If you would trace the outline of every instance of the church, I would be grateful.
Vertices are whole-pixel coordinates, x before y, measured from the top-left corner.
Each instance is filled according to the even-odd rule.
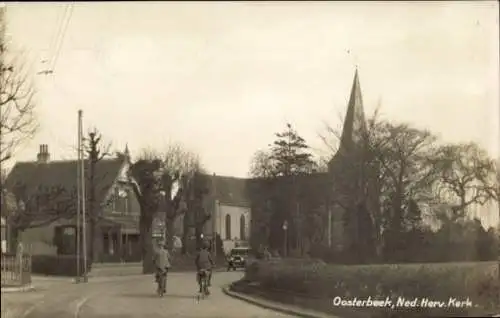
[[[293,250],[301,254],[310,252],[316,247],[321,245],[339,253],[373,244],[372,232],[370,227],[372,223],[370,210],[377,207],[376,185],[372,182],[377,178],[369,178],[371,172],[359,162],[359,165],[353,164],[359,151],[359,139],[366,127],[361,88],[357,69],[354,76],[338,150],[329,163],[327,172],[298,176],[282,177],[273,180],[257,179],[248,180],[247,195],[251,203],[252,225],[252,246],[269,245],[270,248],[286,254]]]
[[[377,198],[375,185],[371,183],[367,169],[352,164],[358,149],[359,136],[366,127],[359,76],[356,69],[352,86],[341,137],[339,149],[328,164],[328,172],[316,172],[311,174],[270,179],[260,178],[246,179],[227,177],[211,176],[212,182],[210,201],[207,205],[208,210],[215,210],[211,214],[215,216],[206,226],[204,232],[212,236],[213,231],[220,235],[226,251],[242,241],[248,241],[252,248],[257,249],[262,246],[266,246],[280,254],[299,253],[309,253],[319,246],[341,254],[354,249],[362,253],[363,249],[373,244],[372,231],[369,227],[372,223],[370,209],[375,208],[378,200],[368,200],[368,198]]]

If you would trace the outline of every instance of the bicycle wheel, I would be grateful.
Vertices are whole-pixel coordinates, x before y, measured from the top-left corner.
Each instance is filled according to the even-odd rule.
[[[204,299],[206,295],[207,284],[206,273],[204,273],[201,278],[201,298]]]
[[[164,297],[163,296],[165,292],[166,282],[166,276],[163,274],[161,274],[158,281],[158,293],[160,297]]]

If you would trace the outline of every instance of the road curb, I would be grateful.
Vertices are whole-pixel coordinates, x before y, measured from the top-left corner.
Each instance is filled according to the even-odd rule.
[[[30,284],[30,285],[15,287],[2,287],[1,289],[1,293],[7,293],[22,292],[26,292],[35,290],[35,288],[34,286]]]
[[[222,288],[223,293],[229,296],[249,303],[263,308],[268,309],[290,315],[303,318],[338,318],[340,317],[333,316],[296,307],[292,307],[288,305],[284,305],[250,296],[237,292],[230,290],[231,285]]]

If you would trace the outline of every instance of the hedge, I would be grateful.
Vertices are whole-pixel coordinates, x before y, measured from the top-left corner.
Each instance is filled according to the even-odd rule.
[[[422,298],[439,301],[447,301],[452,297],[460,300],[469,298],[473,304],[485,309],[498,308],[499,302],[500,284],[498,283],[497,264],[493,262],[461,263],[450,263],[366,265],[329,265],[318,262],[290,262],[286,260],[256,261],[247,267],[245,280],[258,282],[263,289],[288,291],[314,298],[332,299],[339,296],[345,299],[350,297],[380,299],[391,298],[394,303],[399,296],[407,299]],[[453,314],[464,314],[467,310],[454,310]],[[431,314],[421,307],[419,315]],[[439,313],[451,313],[449,308]],[[401,309],[406,312],[405,316],[409,316],[407,310]],[[432,314],[437,314],[433,309]]]
[[[77,276],[77,256],[73,255],[32,255],[32,273],[48,275],[61,276]],[[83,274],[84,272],[84,266],[83,259],[84,258],[80,257],[80,273]],[[91,263],[87,258],[87,272],[89,272],[91,268]]]

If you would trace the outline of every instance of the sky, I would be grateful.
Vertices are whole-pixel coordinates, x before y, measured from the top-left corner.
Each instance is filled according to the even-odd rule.
[[[48,144],[52,159],[75,158],[77,110],[83,109],[84,127],[96,127],[116,150],[123,150],[127,142],[133,156],[146,146],[161,150],[171,143],[180,143],[200,156],[207,170],[222,175],[247,176],[251,157],[256,150],[265,148],[289,121],[316,151],[325,149],[318,135],[325,132],[325,122],[338,128],[346,108],[355,68],[358,67],[366,112],[370,114],[379,104],[385,119],[410,122],[418,127],[430,129],[448,142],[475,141],[498,157],[500,145],[498,6],[496,1],[446,2],[147,2],[75,3],[60,50],[53,47],[53,38],[57,33],[67,3],[7,3],[8,33],[14,52],[21,52],[37,89],[38,114],[41,126],[38,135],[15,155],[18,160],[34,160],[40,143]],[[53,75],[35,75],[48,67],[42,61],[56,59]]]

